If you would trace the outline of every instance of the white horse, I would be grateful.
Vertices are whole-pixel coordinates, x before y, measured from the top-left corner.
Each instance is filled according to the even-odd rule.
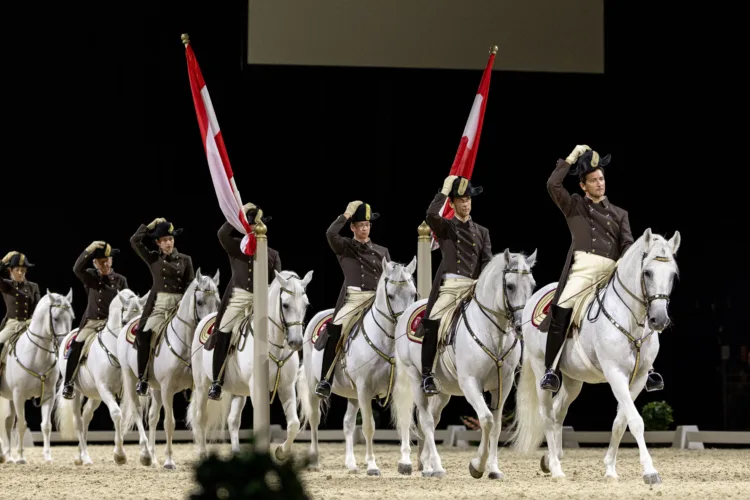
[[[638,443],[645,484],[659,484],[661,479],[646,448],[643,421],[633,402],[645,385],[649,368],[656,358],[659,348],[659,338],[652,332],[660,332],[670,324],[667,307],[677,269],[675,254],[680,244],[680,235],[677,231],[669,241],[648,229],[622,256],[609,282],[600,290],[583,318],[578,338],[573,337],[565,342],[558,366],[563,374],[560,390],[553,400],[551,392],[540,389],[539,382],[544,375],[546,336],[529,322],[542,323],[532,318],[537,302],[547,293],[554,293],[555,282],[538,291],[527,305],[523,314],[526,324],[524,332],[525,344],[512,441],[515,449],[527,454],[536,450],[546,436],[548,452],[541,460],[542,470],[556,478],[565,477],[559,460],[562,456],[562,425],[570,404],[579,394],[583,383],[609,383],[618,403],[618,407],[609,448],[605,457],[606,478],[617,479],[615,464],[619,443],[627,425]],[[650,332],[646,333],[646,318]]]
[[[291,271],[275,272],[275,277],[268,291],[268,330],[269,352],[269,379],[273,397],[277,391],[287,419],[287,439],[275,452],[277,459],[284,460],[291,452],[292,443],[301,429],[297,411],[297,399],[294,385],[299,365],[298,351],[302,348],[302,336],[305,316],[309,303],[305,289],[312,279],[313,271],[309,271],[303,279]],[[252,317],[239,340],[238,350],[229,353],[224,370],[224,396],[221,402],[209,401],[207,395],[213,372],[213,351],[205,351],[198,335],[193,340],[193,375],[195,388],[188,410],[187,424],[193,431],[197,452],[201,458],[206,456],[206,433],[216,430],[223,431],[228,420],[233,453],[240,452],[239,430],[242,411],[249,395],[252,402],[254,346],[253,337],[247,333],[252,330]],[[217,315],[213,313],[202,319],[197,331],[203,332],[209,320]],[[231,410],[227,419],[227,409],[230,404]]]
[[[120,366],[117,356],[117,338],[124,325],[132,319],[140,316],[148,296],[140,298],[130,289],[120,290],[110,304],[106,326],[98,333],[92,343],[85,361],[80,364],[75,382],[76,396],[71,400],[62,398],[62,383],[57,394],[56,423],[62,437],[66,439],[78,438],[79,443],[78,454],[74,460],[75,465],[93,465],[87,449],[87,437],[88,429],[94,413],[103,401],[107,405],[115,430],[115,440],[114,459],[117,464],[126,464],[126,457],[123,447],[123,434],[121,430],[121,410],[115,398],[121,393],[122,385]],[[58,367],[61,373],[65,373],[68,361],[64,356],[67,344],[80,329],[77,328],[64,338],[60,346]],[[81,403],[84,396],[88,398],[81,414]]]
[[[413,398],[416,402],[421,433],[419,466],[424,477],[444,477],[445,473],[434,442],[434,431],[443,410],[452,395],[463,395],[473,407],[481,424],[482,435],[477,454],[469,463],[470,475],[480,479],[488,466],[490,479],[503,479],[503,474],[498,467],[497,446],[501,430],[503,406],[514,382],[514,373],[521,356],[520,336],[522,311],[535,286],[531,271],[536,261],[536,250],[528,257],[520,253],[510,253],[507,248],[503,253],[495,255],[479,276],[472,297],[462,311],[456,327],[454,347],[446,348],[436,364],[435,375],[441,386],[441,393],[429,398],[422,390],[421,363],[421,343],[413,342],[407,333],[411,331],[414,317],[424,311],[426,300],[419,301],[409,308],[400,319],[396,331],[397,361],[399,372],[409,373]],[[408,442],[409,428],[407,419],[397,416],[402,442]],[[399,467],[411,466],[409,444],[403,446]],[[488,407],[482,394],[488,390],[492,397],[492,408]],[[396,382],[407,384],[405,377],[398,377]],[[396,409],[402,412],[400,404]]]
[[[380,476],[380,470],[376,463],[373,447],[375,424],[372,412],[372,400],[377,395],[383,399],[383,407],[393,398],[394,405],[405,401],[407,405],[404,412],[410,422],[412,406],[410,394],[405,398],[393,393],[395,374],[395,332],[397,320],[417,298],[417,291],[412,277],[417,265],[416,256],[408,266],[383,260],[383,271],[379,280],[373,305],[363,315],[362,320],[353,326],[342,356],[343,360],[335,365],[331,392],[348,399],[348,403],[343,425],[346,443],[346,467],[352,472],[359,471],[354,453],[354,434],[357,412],[361,409],[363,432],[366,442],[367,475]],[[334,309],[328,309],[319,312],[313,317],[305,331],[303,353],[303,367],[299,370],[298,389],[304,419],[309,420],[311,429],[310,469],[319,470],[318,440],[317,436],[321,413],[321,400],[313,391],[318,381],[324,352],[313,349],[312,337],[323,323],[331,319]],[[399,464],[399,473],[410,474],[412,470]],[[407,433],[406,440],[407,447],[409,438]],[[331,401],[325,400],[326,407]]]
[[[155,457],[155,433],[163,404],[165,411],[164,427],[166,434],[164,469],[176,469],[172,454],[172,441],[175,425],[173,406],[173,394],[192,388],[191,359],[190,348],[197,325],[205,316],[218,310],[220,301],[218,288],[219,278],[218,270],[213,278],[202,275],[199,268],[179,303],[176,314],[169,323],[148,368],[151,402],[149,410],[149,432],[148,445],[141,439],[140,463],[149,467]],[[137,319],[133,319],[124,327],[117,339],[117,355],[122,365],[123,395],[121,403],[123,432],[131,430],[134,418],[140,421],[145,409],[135,391],[135,385],[137,381],[137,352],[129,342],[128,337],[133,325]]]
[[[41,428],[44,444],[43,455],[46,462],[51,463],[52,459],[50,447],[51,417],[54,404],[55,388],[59,375],[57,368],[57,357],[58,337],[69,333],[75,316],[72,306],[72,288],[66,296],[48,291],[36,306],[29,326],[18,339],[13,350],[9,351],[3,375],[0,379],[0,396],[10,401],[10,405],[0,404],[0,422],[5,421],[5,425],[0,427],[0,463],[13,460],[10,456],[9,433],[12,427],[13,419],[17,413],[18,437],[16,464],[26,464],[23,441],[26,429],[25,412],[25,401],[36,396],[40,399],[42,415]]]

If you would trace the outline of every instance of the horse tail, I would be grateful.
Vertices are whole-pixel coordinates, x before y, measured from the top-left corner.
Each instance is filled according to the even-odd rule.
[[[396,356],[396,371],[394,385],[392,394],[391,415],[391,423],[400,433],[408,429],[410,433],[417,433],[416,423],[413,417],[415,405],[410,383],[410,378],[405,364]]]
[[[205,424],[203,427],[204,434],[208,443],[222,442],[228,429],[228,419],[234,395],[226,394],[218,401],[206,399],[207,402],[204,411]],[[197,420],[200,398],[193,393],[188,409],[186,425],[190,430],[201,424]],[[216,438],[211,437],[214,433],[218,434]]]
[[[74,417],[75,405],[76,399],[69,400],[62,397],[62,392],[65,385],[61,384],[57,392],[56,397],[55,422],[61,437],[68,440],[75,440],[77,436]],[[77,409],[80,413],[80,408]],[[3,419],[0,416],[0,421]]]
[[[540,413],[536,379],[532,367],[532,360],[526,345],[523,352],[521,375],[516,394],[516,402],[515,417],[510,429],[511,434],[510,443],[513,449],[524,454],[531,453],[541,445],[544,437],[544,424]]]
[[[311,393],[308,380],[305,371],[305,364],[300,364],[297,374],[296,382],[297,407],[300,420],[300,431],[304,430],[308,422],[313,410],[311,402]]]

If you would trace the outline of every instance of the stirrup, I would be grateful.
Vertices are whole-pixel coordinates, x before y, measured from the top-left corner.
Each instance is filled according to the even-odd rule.
[[[322,379],[317,385],[315,389],[315,394],[320,397],[324,398],[328,398],[331,393],[331,385],[326,379]]]
[[[544,390],[555,392],[559,391],[560,385],[560,380],[556,373],[552,370],[548,369],[545,373],[541,382],[540,387]]]
[[[652,392],[656,391],[663,390],[664,386],[664,382],[662,376],[653,370],[648,373],[646,384],[646,388],[647,392]]]
[[[69,383],[64,385],[62,392],[62,396],[66,399],[73,399],[75,392],[74,387],[72,382]]]
[[[222,396],[222,386],[219,382],[214,382],[211,386],[208,393],[208,399],[217,401],[221,400]]]
[[[139,380],[136,386],[136,393],[140,396],[144,396],[148,395],[149,386],[147,381],[145,380]]]
[[[437,381],[434,375],[431,373],[427,375],[423,375],[422,380],[422,388],[424,393],[428,395],[433,395],[441,393],[437,385]]]

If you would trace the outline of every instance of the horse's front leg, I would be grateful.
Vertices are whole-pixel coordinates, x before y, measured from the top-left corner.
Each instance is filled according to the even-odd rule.
[[[502,421],[504,405],[510,392],[513,382],[513,370],[506,377],[504,374],[503,381],[502,392],[493,391],[492,395],[492,399],[498,401],[498,408],[493,412],[494,424],[490,437],[490,452],[488,470],[488,479],[502,480],[505,477],[499,467],[498,452],[498,444],[499,438],[502,428]]]
[[[0,404],[8,405],[7,414],[5,420],[0,423],[0,464],[8,462],[13,462],[11,454],[11,444],[12,428],[15,417],[15,414],[13,402],[7,399],[0,397]]]
[[[171,387],[167,386],[162,389],[164,397],[163,401],[165,413],[164,422],[164,427],[166,435],[165,455],[165,459],[163,467],[171,470],[176,469],[176,465],[173,459],[172,447],[172,443],[175,427],[175,420],[173,407],[174,397],[174,392]]]
[[[550,450],[550,453],[555,453],[559,460],[563,458],[563,445],[562,432],[563,424],[569,408],[572,403],[578,396],[582,388],[583,382],[575,380],[570,377],[563,377],[560,390],[554,399],[552,405],[552,411],[555,429],[555,451]]]
[[[434,439],[435,424],[433,415],[429,407],[428,399],[422,390],[421,378],[410,378],[411,386],[418,412],[418,417],[422,438],[422,444],[419,461],[420,468],[423,477],[444,477],[446,473],[442,466],[440,457],[437,451]]]
[[[155,435],[163,403],[162,402],[162,391],[151,389],[152,402],[149,411],[149,440],[148,445],[150,453],[153,458],[153,464],[155,467],[158,462],[157,456],[155,450]]]
[[[365,381],[361,381],[358,385],[358,398],[362,420],[362,429],[365,440],[366,451],[365,458],[367,466],[367,476],[381,476],[380,470],[376,463],[374,452],[373,440],[375,429],[375,423],[372,408],[372,401],[373,395],[370,390]]]
[[[55,402],[55,385],[51,384],[50,386],[45,387],[47,394],[43,393],[40,395],[43,402],[41,406],[41,414],[42,418],[41,423],[41,429],[43,437],[43,456],[46,463],[52,463],[51,446],[52,413]],[[76,407],[80,409],[80,404]]]
[[[633,400],[642,389],[645,382],[645,376],[638,377],[633,384],[632,389],[629,388],[628,377],[616,366],[602,363],[602,369],[618,402],[618,412],[623,411],[627,420],[628,427],[639,445],[640,459],[643,469],[643,479],[646,484],[660,484],[662,481],[658,472],[653,465],[652,459],[647,449],[644,437],[644,425],[643,420],[636,407]]]
[[[470,461],[469,470],[471,476],[477,479],[483,476],[489,455],[489,446],[490,436],[495,426],[495,417],[488,407],[484,399],[481,383],[475,378],[467,376],[459,377],[459,385],[465,397],[474,409],[481,426],[482,434],[476,457]]]
[[[351,473],[354,473],[358,472],[357,462],[354,453],[354,433],[356,426],[356,417],[359,410],[359,403],[357,399],[348,399],[348,403],[343,422],[343,427],[345,438],[345,447],[346,451],[345,464]]]
[[[85,405],[84,405],[82,414],[76,411],[76,415],[80,414],[81,422],[81,433],[82,437],[80,442],[81,450],[81,460],[84,465],[92,465],[93,462],[88,453],[87,447],[88,431],[89,426],[93,418],[94,413],[101,403],[100,400],[89,399]],[[81,402],[79,398],[76,404],[76,408],[81,408]],[[79,391],[76,395],[80,395]]]
[[[278,391],[279,400],[283,407],[287,423],[287,437],[283,445],[276,448],[275,453],[277,459],[282,461],[289,457],[292,451],[292,445],[300,430],[300,422],[297,410],[296,394],[294,373],[286,379],[282,378]]]
[[[28,464],[24,456],[24,435],[27,428],[25,417],[25,400],[19,389],[15,389],[13,392],[13,400],[17,414],[17,423],[18,441],[16,451],[17,456],[16,463],[19,464]]]
[[[232,453],[240,453],[240,448],[239,431],[241,423],[241,415],[246,403],[247,397],[243,396],[238,396],[234,395],[230,404],[230,410],[228,418],[228,426],[230,434],[231,445]]]
[[[124,451],[123,444],[124,439],[121,426],[121,418],[122,412],[114,396],[107,387],[100,385],[98,389],[99,394],[109,411],[111,419],[115,428],[115,432],[113,456],[115,463],[119,465],[125,464],[127,461],[127,457]]]

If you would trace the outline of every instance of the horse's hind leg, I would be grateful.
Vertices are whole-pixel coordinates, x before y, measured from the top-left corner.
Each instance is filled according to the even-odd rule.
[[[83,408],[83,412],[76,410],[74,419],[77,419],[76,426],[80,426],[80,431],[81,463],[85,465],[92,465],[93,462],[88,453],[87,447],[88,431],[89,426],[93,418],[94,413],[101,403],[102,400],[88,399]],[[76,395],[77,396],[75,407],[80,410],[81,407],[81,398],[78,397],[81,394],[77,392]]]
[[[578,396],[582,388],[583,382],[575,380],[570,377],[563,377],[561,388],[557,395],[552,402],[556,439],[555,440],[556,454],[559,460],[563,458],[563,452],[562,427],[569,408],[571,404]]]
[[[433,415],[429,405],[428,399],[422,390],[421,379],[410,378],[412,393],[415,397],[415,401],[418,411],[418,420],[422,438],[422,448],[420,452],[419,464],[421,468],[423,477],[444,477],[446,473],[441,463],[440,457],[436,448],[434,438],[435,424]]]
[[[0,428],[0,464],[7,462],[13,462],[11,451],[11,440],[13,423],[15,418],[15,412],[13,402],[4,398],[0,398],[0,404],[7,404],[8,408],[6,417],[4,421],[0,423],[1,427]]]
[[[637,441],[640,453],[640,459],[643,469],[643,479],[646,484],[658,484],[662,482],[661,478],[653,465],[652,459],[647,449],[644,437],[644,425],[643,420],[633,402],[632,392],[637,395],[643,387],[645,380],[645,376],[640,377],[634,381],[633,387],[638,389],[637,391],[631,391],[628,386],[628,377],[616,367],[612,367],[603,365],[602,368],[620,407],[622,407],[627,419],[628,426],[632,434]]]
[[[16,462],[18,464],[28,464],[24,456],[24,435],[27,429],[25,418],[25,401],[19,390],[17,388],[13,393],[13,399],[17,414],[17,422],[18,442],[16,446],[17,457]]]
[[[242,412],[246,403],[247,397],[243,396],[233,396],[230,406],[230,410],[228,418],[228,427],[230,435],[232,453],[239,453],[240,451],[239,429],[241,424],[241,418]]]
[[[474,409],[480,422],[481,426],[482,434],[476,457],[470,461],[469,467],[470,475],[476,479],[481,478],[485,470],[486,464],[489,457],[489,448],[490,436],[494,427],[495,418],[485,402],[483,394],[482,387],[477,379],[473,377],[463,377],[459,379],[459,385],[466,398]]]
[[[148,446],[155,465],[158,461],[155,449],[155,435],[163,403],[162,402],[162,391],[151,389],[152,401],[149,411],[148,418],[149,416],[149,427]]]
[[[356,426],[356,418],[359,407],[359,403],[357,399],[348,399],[347,410],[344,417],[343,427],[345,438],[345,443],[346,453],[345,464],[351,473],[355,473],[358,472],[357,462],[354,453],[354,433]]]

